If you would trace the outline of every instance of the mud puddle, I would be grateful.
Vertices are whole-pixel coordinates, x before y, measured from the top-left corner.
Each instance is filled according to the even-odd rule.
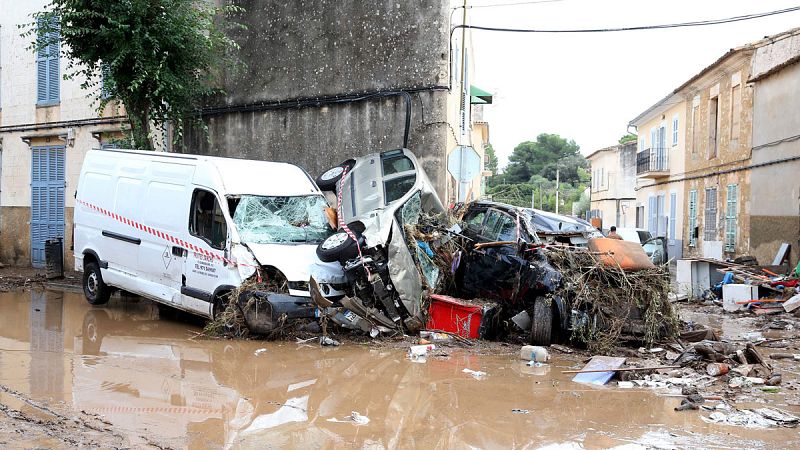
[[[656,396],[652,391],[589,387],[574,383],[560,371],[581,365],[573,360],[557,359],[548,367],[530,368],[508,355],[479,356],[464,350],[447,350],[421,364],[409,361],[402,350],[349,345],[326,349],[310,343],[205,340],[196,337],[203,323],[183,318],[164,319],[152,302],[133,297],[114,297],[106,307],[91,308],[80,294],[56,291],[0,293],[0,383],[37,401],[101,417],[121,434],[147,437],[150,441],[173,448],[306,448],[310,447],[401,448],[543,448],[672,447],[756,448],[800,446],[796,429],[751,430],[705,423],[698,414],[673,412],[681,399]],[[486,372],[486,377],[475,377],[463,369]]]

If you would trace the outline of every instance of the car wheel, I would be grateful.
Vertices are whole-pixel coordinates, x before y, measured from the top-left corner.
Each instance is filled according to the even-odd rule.
[[[319,188],[323,191],[335,191],[338,183],[341,179],[346,168],[349,171],[353,167],[355,162],[351,159],[340,164],[329,169],[317,177],[315,181]]]
[[[534,345],[538,345],[547,346],[551,344],[553,336],[553,331],[554,315],[552,302],[548,303],[546,299],[540,296],[535,298],[534,305],[534,312],[532,320],[530,342]]]
[[[97,262],[88,262],[84,268],[84,272],[82,280],[83,288],[85,296],[88,302],[93,305],[101,305],[107,303],[111,294],[110,289],[103,281],[100,268]]]
[[[354,257],[358,254],[357,244],[345,231],[338,231],[330,236],[318,245],[316,252],[319,259],[324,262],[328,262],[345,261]]]

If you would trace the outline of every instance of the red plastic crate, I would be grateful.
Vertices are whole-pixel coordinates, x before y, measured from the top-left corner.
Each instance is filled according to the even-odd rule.
[[[483,311],[482,307],[465,303],[458,300],[452,297],[434,294],[430,296],[429,314],[430,318],[427,324],[427,329],[445,331],[457,334],[462,337],[478,339],[479,335],[479,329],[482,318]]]

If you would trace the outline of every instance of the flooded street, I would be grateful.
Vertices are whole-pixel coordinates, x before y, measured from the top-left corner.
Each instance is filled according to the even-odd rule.
[[[516,347],[510,347],[507,355],[478,356],[465,350],[448,350],[421,363],[410,362],[401,349],[377,349],[348,343],[338,348],[321,348],[315,343],[209,340],[196,337],[203,324],[188,318],[163,318],[152,302],[134,297],[116,297],[104,308],[92,308],[79,293],[49,290],[0,293],[0,385],[55,409],[98,415],[132,442],[143,439],[170,448],[307,448],[311,447],[392,448],[604,448],[618,446],[740,448],[798,448],[800,440],[796,429],[755,430],[705,423],[701,418],[704,412],[674,412],[681,399],[659,396],[648,390],[590,387],[574,383],[560,371],[575,367],[575,360],[555,360],[550,367],[531,368],[515,358]],[[7,408],[20,409],[16,397],[0,393],[0,400]],[[71,447],[55,438],[34,443],[46,447]],[[465,368],[488,373],[481,380],[463,372]]]

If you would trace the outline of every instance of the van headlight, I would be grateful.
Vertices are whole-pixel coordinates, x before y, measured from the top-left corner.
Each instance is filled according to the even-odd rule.
[[[254,274],[258,265],[258,263],[251,251],[245,246],[241,244],[234,244],[232,248],[231,254],[233,261],[236,265],[241,280],[245,280]]]

